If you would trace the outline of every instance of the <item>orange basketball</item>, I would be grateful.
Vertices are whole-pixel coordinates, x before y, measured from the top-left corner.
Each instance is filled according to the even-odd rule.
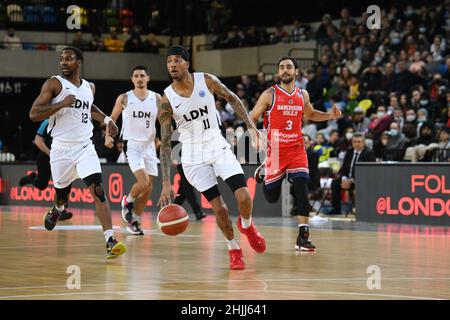
[[[179,234],[185,231],[189,223],[189,218],[188,214],[182,206],[175,204],[170,204],[163,207],[159,212],[157,218],[157,224],[160,230],[164,233],[168,235],[174,236]]]

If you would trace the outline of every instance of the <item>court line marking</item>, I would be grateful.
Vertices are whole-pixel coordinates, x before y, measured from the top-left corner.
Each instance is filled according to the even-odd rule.
[[[118,295],[126,294],[149,293],[168,293],[172,292],[177,293],[189,293],[200,292],[211,293],[215,292],[224,293],[261,293],[261,290],[197,290],[137,290],[115,291],[109,291],[97,292],[99,291],[85,292],[57,293],[24,295],[6,296],[0,296],[0,299],[25,298],[42,297],[57,297],[66,296],[87,295],[91,295],[120,294]],[[372,293],[374,294],[355,292],[346,292],[324,291],[308,291],[273,290],[264,292],[269,294],[274,293],[315,294],[344,295],[362,296],[371,297],[384,297],[405,299],[428,300],[447,300],[442,298],[396,295],[388,294],[380,294]]]
[[[61,246],[68,247],[79,247],[92,246],[92,244],[78,245],[70,245],[64,244],[60,245],[49,245],[27,246],[6,246],[0,247],[0,250],[16,249],[25,248],[23,249],[34,248],[56,248]],[[373,239],[380,236],[378,235],[367,237],[347,237],[343,238],[339,237],[311,237],[310,240],[331,240],[335,241],[336,239],[343,240],[375,240]],[[184,241],[178,244],[180,245],[200,243],[223,243],[227,242],[224,240],[213,239],[215,240],[202,240]],[[287,241],[286,239],[274,238],[266,238],[266,241],[273,242],[278,242]],[[202,235],[177,235],[177,237],[185,237],[187,238],[202,237]],[[155,232],[155,233],[146,234],[165,238],[169,236]],[[245,242],[245,237],[238,240]],[[127,234],[121,236],[131,236],[133,235],[128,234]],[[164,242],[155,242],[155,244],[159,244]],[[445,235],[441,237],[446,237]],[[154,241],[155,239],[151,240]],[[126,233],[126,231],[123,232]]]
[[[268,286],[265,282],[283,282],[302,281],[307,282],[311,281],[324,282],[331,281],[329,282],[344,281],[362,281],[366,282],[368,278],[298,278],[282,279],[244,279],[210,280],[188,280],[166,281],[158,281],[158,280],[134,282],[104,283],[98,283],[82,284],[83,287],[90,286],[111,286],[118,285],[116,286],[125,285],[150,285],[173,284],[181,284],[204,283],[218,283],[241,282],[262,282]],[[450,277],[440,277],[436,278],[428,277],[409,277],[411,278],[403,277],[402,278],[396,277],[386,277],[381,279],[382,281],[389,280],[416,280],[433,281],[450,280]],[[0,290],[12,290],[35,289],[62,288],[67,288],[63,285],[53,286],[33,286],[11,287],[0,287]]]

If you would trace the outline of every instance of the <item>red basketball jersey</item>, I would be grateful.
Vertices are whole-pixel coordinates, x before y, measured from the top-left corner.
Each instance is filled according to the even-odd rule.
[[[301,130],[302,126],[302,117],[304,105],[303,95],[300,88],[296,87],[292,93],[289,93],[283,89],[278,85],[274,85],[272,106],[265,112],[264,119],[264,126],[267,130],[268,139],[272,147],[277,146],[282,147],[290,147],[297,145],[303,141],[303,138]]]

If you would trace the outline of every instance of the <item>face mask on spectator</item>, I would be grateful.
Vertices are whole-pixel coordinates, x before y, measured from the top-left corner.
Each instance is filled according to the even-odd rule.
[[[428,29],[424,27],[420,27],[419,29],[420,33],[425,33],[427,30]]]
[[[400,122],[400,124],[403,120],[403,117],[396,117],[394,118],[396,122]]]
[[[377,118],[381,119],[385,114],[385,112],[380,111],[378,112],[377,113]]]
[[[408,122],[413,122],[416,118],[416,116],[414,115],[408,115],[407,114],[406,119]]]
[[[353,136],[353,133],[351,132],[347,132],[345,135],[345,136],[347,140],[351,140]]]
[[[418,122],[423,122],[427,121],[427,118],[424,116],[419,116],[418,118]]]
[[[419,102],[421,106],[427,106],[428,104],[428,100],[420,100]]]
[[[400,44],[401,40],[400,38],[393,38],[392,41],[393,44],[396,45]]]
[[[382,57],[378,56],[377,55],[374,59],[377,64],[378,64],[382,61]]]
[[[390,129],[389,134],[389,135],[394,137],[398,135],[398,130],[396,129]]]

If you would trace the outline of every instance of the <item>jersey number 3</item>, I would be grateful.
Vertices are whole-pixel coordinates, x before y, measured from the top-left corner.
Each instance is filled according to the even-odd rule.
[[[292,120],[287,120],[287,125],[285,129],[288,130],[292,130],[292,124],[293,124]]]

